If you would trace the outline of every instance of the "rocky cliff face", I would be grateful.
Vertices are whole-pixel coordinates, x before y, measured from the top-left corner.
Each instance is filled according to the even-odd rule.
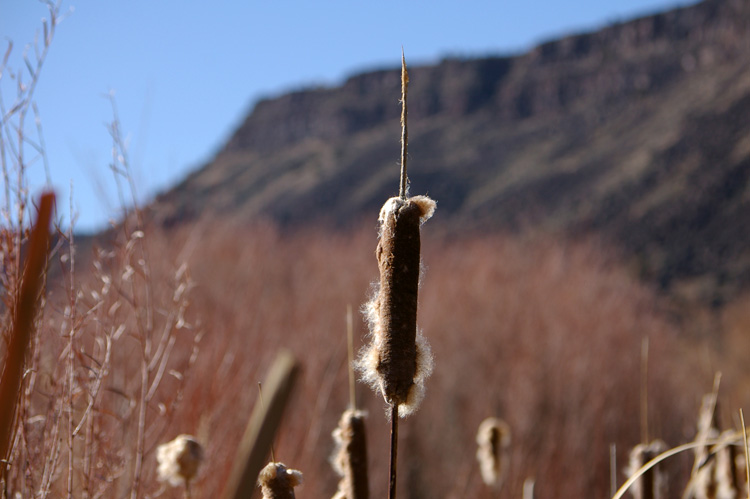
[[[642,273],[668,289],[681,290],[707,302],[719,302],[750,284],[750,188],[750,3],[746,0],[709,0],[696,5],[545,43],[523,55],[462,60],[450,59],[433,66],[412,67],[409,94],[410,156],[409,171],[413,193],[428,193],[439,201],[439,220],[451,230],[492,230],[525,227],[574,233],[597,231],[628,251]],[[400,70],[395,68],[353,76],[339,87],[308,89],[259,102],[214,160],[153,203],[153,215],[164,224],[176,224],[202,215],[244,220],[267,216],[284,225],[319,223],[345,226],[366,216],[374,220],[382,201],[398,191]]]

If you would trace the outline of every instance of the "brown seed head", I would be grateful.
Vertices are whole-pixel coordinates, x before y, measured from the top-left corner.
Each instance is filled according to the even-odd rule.
[[[659,463],[641,476],[629,489],[634,499],[661,499],[666,497],[667,479],[667,475],[663,470],[662,463]],[[655,440],[648,444],[638,444],[631,450],[629,464],[625,471],[626,476],[632,476],[646,463],[661,453],[667,450],[666,444],[660,440]]]
[[[508,452],[511,441],[510,427],[503,421],[495,417],[491,417],[483,420],[478,429],[476,440],[478,445],[477,456],[483,481],[489,486],[494,487],[499,487],[502,483],[508,464]]]
[[[336,451],[332,458],[332,464],[334,469],[341,477],[337,494],[333,497],[344,499],[367,499],[369,495],[367,464],[367,451],[365,429],[365,415],[363,411],[348,410],[343,413],[338,426],[333,433],[333,437],[336,444]]]
[[[294,487],[303,483],[303,477],[300,471],[289,469],[282,463],[274,462],[270,462],[260,471],[258,479],[258,483],[262,490],[263,499],[295,499]]]
[[[178,435],[173,441],[157,446],[156,455],[158,466],[157,472],[160,480],[169,482],[172,486],[176,486],[189,483],[197,474],[200,465],[203,459],[203,450],[201,446],[191,435]]]
[[[365,380],[377,387],[389,404],[399,405],[399,413],[402,417],[414,411],[421,400],[423,393],[423,381],[432,371],[432,358],[428,346],[417,330],[417,309],[420,268],[420,225],[434,214],[436,203],[426,196],[416,196],[405,200],[398,197],[390,198],[380,211],[380,237],[376,252],[380,275],[378,294],[365,307],[373,339],[372,343],[359,360],[358,367],[363,373]]]

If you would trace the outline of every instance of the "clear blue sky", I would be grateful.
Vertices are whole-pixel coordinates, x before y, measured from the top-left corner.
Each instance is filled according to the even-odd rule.
[[[692,2],[675,0],[563,0],[390,1],[230,1],[198,2],[166,0],[65,0],[60,10],[73,12],[59,25],[35,94],[42,122],[53,185],[60,196],[58,205],[64,220],[69,221],[69,187],[73,183],[73,203],[77,214],[76,229],[86,232],[101,228],[118,215],[117,195],[110,170],[111,142],[105,125],[112,120],[111,105],[103,95],[114,90],[122,127],[129,140],[129,153],[139,198],[146,201],[210,159],[258,99],[313,85],[335,85],[359,71],[398,66],[402,45],[409,65],[434,63],[446,56],[473,56],[520,53],[538,43],[567,33],[591,30],[618,21]],[[16,71],[23,66],[22,52],[41,29],[41,19],[48,16],[45,4],[32,0],[0,0],[0,56],[5,53],[9,39],[15,42],[9,65]],[[39,161],[30,170],[31,192],[38,192],[44,184],[45,173]],[[0,83],[6,107],[12,102],[15,82],[5,73]]]

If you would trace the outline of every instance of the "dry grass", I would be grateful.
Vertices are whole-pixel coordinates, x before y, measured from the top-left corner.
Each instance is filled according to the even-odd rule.
[[[710,387],[711,371],[694,370],[696,346],[681,340],[675,327],[660,316],[655,296],[602,254],[597,244],[497,236],[453,242],[434,239],[425,244],[425,261],[430,262],[421,297],[420,326],[429,331],[437,362],[443,366],[428,383],[424,414],[402,434],[410,453],[403,455],[403,495],[426,498],[436,491],[447,497],[488,497],[473,457],[475,428],[489,414],[502,416],[515,432],[505,492],[518,496],[526,477],[536,477],[536,497],[570,496],[603,497],[609,492],[609,444],[617,443],[619,463],[625,463],[625,452],[640,440],[640,352],[643,335],[650,337],[650,431],[672,445],[692,439],[700,396]],[[367,230],[351,235],[316,232],[285,234],[268,225],[222,227],[213,225],[175,231],[167,235],[172,247],[183,247],[198,233],[202,241],[193,247],[189,264],[196,285],[190,307],[207,330],[194,371],[187,384],[185,409],[174,422],[177,433],[203,427],[209,435],[206,460],[211,471],[196,481],[197,497],[209,497],[221,491],[233,453],[246,414],[256,402],[255,384],[279,348],[288,347],[303,363],[303,374],[275,450],[287,461],[305,470],[307,479],[299,494],[320,498],[336,491],[336,478],[326,462],[332,446],[328,437],[348,403],[344,324],[346,304],[366,301],[368,285],[377,270],[372,254],[374,236]],[[372,421],[368,428],[372,496],[382,496],[387,467],[387,422]],[[383,401],[358,387],[360,402],[372,414],[382,413]],[[169,252],[158,257],[171,261]],[[360,339],[365,325],[359,324]]]

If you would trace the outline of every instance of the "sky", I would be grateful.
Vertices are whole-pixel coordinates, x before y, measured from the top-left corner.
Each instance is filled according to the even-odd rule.
[[[402,46],[409,66],[437,63],[443,58],[518,54],[538,44],[566,34],[594,30],[612,23],[690,3],[684,0],[522,0],[342,1],[241,1],[107,0],[63,0],[59,6],[64,19],[57,27],[34,91],[51,183],[58,196],[58,212],[66,227],[72,219],[77,232],[92,232],[106,227],[123,212],[111,168],[113,143],[106,126],[113,121],[113,100],[127,148],[129,165],[138,200],[143,204],[210,160],[258,100],[307,87],[340,85],[347,77],[368,70],[399,67]],[[0,78],[1,99],[6,112],[13,106],[19,73],[26,73],[20,81],[29,82],[23,56],[26,49],[33,63],[35,37],[43,38],[42,18],[50,19],[47,4],[36,0],[0,0],[0,58],[13,41],[6,69]],[[36,196],[48,183],[43,160],[29,147],[28,188]],[[30,138],[38,137],[32,114],[25,129]]]

